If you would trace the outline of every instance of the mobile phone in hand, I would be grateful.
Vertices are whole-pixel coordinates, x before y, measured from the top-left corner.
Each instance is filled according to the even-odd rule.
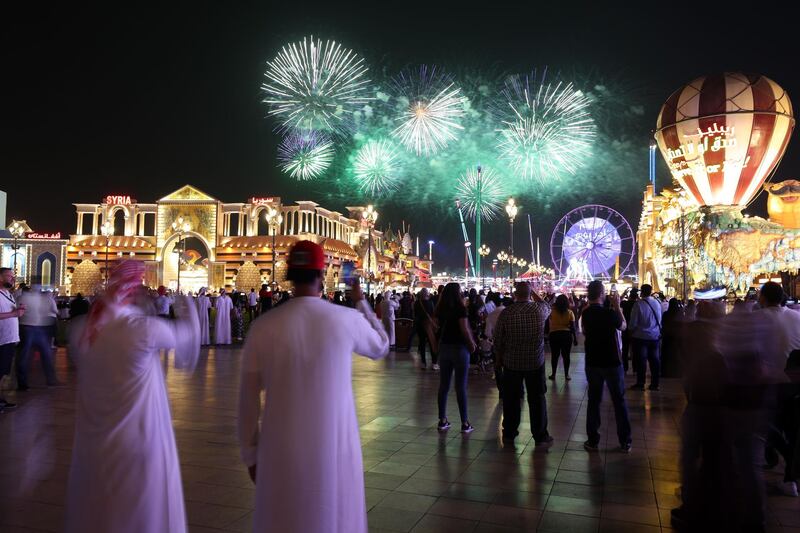
[[[356,272],[355,263],[352,261],[346,261],[342,263],[341,276],[341,280],[345,285],[347,289],[352,289],[354,283],[358,278]]]

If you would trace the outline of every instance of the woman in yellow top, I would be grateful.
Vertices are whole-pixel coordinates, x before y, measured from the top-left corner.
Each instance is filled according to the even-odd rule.
[[[554,302],[552,311],[549,318],[549,341],[551,352],[551,370],[550,380],[554,380],[558,364],[559,356],[563,358],[565,377],[567,381],[571,380],[569,373],[571,344],[577,345],[577,337],[575,327],[575,317],[573,313],[569,308],[569,301],[566,295],[560,294]]]

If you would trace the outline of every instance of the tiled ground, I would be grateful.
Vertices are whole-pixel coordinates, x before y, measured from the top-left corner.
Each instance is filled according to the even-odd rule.
[[[582,354],[574,356],[573,380],[567,384],[561,376],[547,393],[550,430],[556,440],[550,451],[534,451],[527,429],[527,413],[523,418],[522,434],[513,447],[502,447],[497,438],[502,414],[493,381],[485,375],[470,375],[469,408],[476,431],[467,437],[453,430],[441,436],[435,429],[437,373],[417,370],[410,354],[397,354],[377,363],[359,357],[355,365],[354,382],[362,436],[370,531],[459,532],[570,531],[656,532],[669,529],[669,509],[676,505],[678,437],[675,426],[683,405],[678,382],[667,379],[660,393],[628,393],[634,432],[633,453],[627,456],[614,451],[613,416],[606,403],[603,423],[612,422],[612,432],[605,431],[601,454],[587,454],[583,449],[585,414],[585,384]],[[249,531],[254,489],[238,458],[235,430],[239,359],[239,349],[207,349],[193,377],[167,370],[190,527],[192,532]],[[69,385],[59,389],[34,388],[18,396],[20,409],[0,415],[0,532],[59,531],[73,429],[74,372],[68,369],[63,349],[58,357],[59,374]],[[800,500],[770,495],[770,531],[796,531],[789,526],[800,527]],[[449,409],[451,421],[459,420],[452,391]],[[32,382],[44,383],[38,367]]]

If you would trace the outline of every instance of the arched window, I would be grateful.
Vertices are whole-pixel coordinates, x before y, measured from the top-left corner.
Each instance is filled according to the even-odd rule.
[[[266,219],[266,210],[260,210],[257,216],[257,235],[262,236],[270,235],[269,226]]]
[[[119,236],[125,236],[125,212],[121,209],[117,209],[113,215],[114,235]]]
[[[52,262],[50,259],[46,259],[42,262],[40,270],[41,278],[41,282],[42,286],[50,286],[52,281]]]

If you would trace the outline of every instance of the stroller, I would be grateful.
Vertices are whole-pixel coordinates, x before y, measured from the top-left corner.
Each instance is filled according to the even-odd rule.
[[[476,365],[476,373],[485,374],[494,374],[493,342],[482,334],[479,339],[477,352],[478,358]]]

